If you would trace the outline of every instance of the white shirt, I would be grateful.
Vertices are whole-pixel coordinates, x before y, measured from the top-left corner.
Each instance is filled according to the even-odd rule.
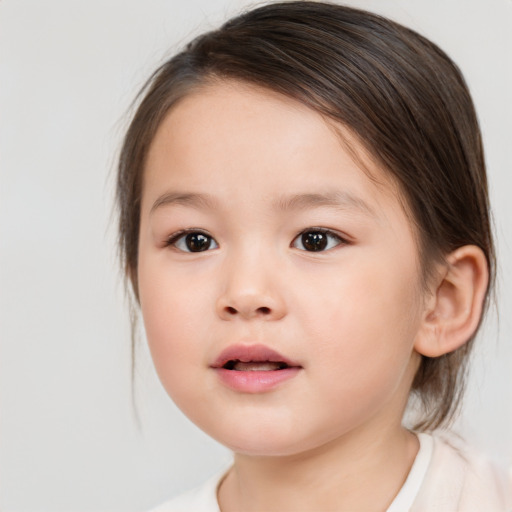
[[[420,433],[418,437],[420,444],[420,448],[404,484],[386,512],[512,512],[512,483],[488,461],[480,455],[461,443],[428,434]],[[150,512],[221,512],[217,500],[217,489],[227,471],[223,472],[211,478],[202,485],[183,494],[155,508]]]

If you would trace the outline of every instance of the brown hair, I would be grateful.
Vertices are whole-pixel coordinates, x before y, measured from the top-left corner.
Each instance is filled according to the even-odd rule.
[[[434,44],[415,32],[385,18],[365,11],[328,3],[296,1],[270,4],[247,12],[229,21],[219,29],[200,36],[156,71],[142,91],[143,97],[127,132],[121,152],[117,185],[117,197],[120,214],[119,239],[122,259],[137,298],[136,276],[142,178],[146,156],[155,133],[169,109],[194,89],[215,80],[240,80],[267,88],[293,98],[350,129],[377,163],[389,172],[399,186],[417,231],[424,278],[428,279],[432,264],[455,249],[467,244],[478,245],[486,254],[492,283],[494,274],[494,252],[491,229],[484,158],[479,127],[472,100],[460,71],[447,55]],[[423,357],[412,387],[422,401],[424,410],[421,428],[435,428],[450,419],[456,410],[463,392],[467,360],[474,336],[463,347],[439,358]]]

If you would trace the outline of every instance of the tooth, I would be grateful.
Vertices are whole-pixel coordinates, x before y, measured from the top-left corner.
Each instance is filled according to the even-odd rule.
[[[242,371],[271,371],[278,370],[282,368],[282,364],[275,362],[244,362],[238,361],[233,365],[233,370]]]

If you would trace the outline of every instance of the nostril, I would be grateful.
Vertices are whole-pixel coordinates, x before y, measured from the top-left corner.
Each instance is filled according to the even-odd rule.
[[[238,308],[231,306],[225,306],[223,309],[224,313],[228,315],[229,317],[239,315],[250,317],[255,316],[270,316],[272,313],[272,309],[268,307],[264,306],[254,309],[248,308],[247,312],[244,308]]]

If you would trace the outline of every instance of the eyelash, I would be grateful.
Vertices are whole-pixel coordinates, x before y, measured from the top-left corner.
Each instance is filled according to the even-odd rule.
[[[349,242],[337,233],[329,229],[317,227],[309,227],[298,234],[291,242],[291,246],[305,252],[326,252],[340,245],[347,245]],[[179,231],[171,235],[165,242],[165,247],[172,247],[182,252],[194,253],[195,252],[203,252],[211,250],[212,241],[215,245],[214,249],[218,248],[218,245],[214,238],[206,232],[200,229],[188,229]],[[321,234],[336,241],[334,246],[328,247],[330,241],[326,240],[326,246],[319,249],[308,250],[306,249],[301,249],[294,244],[298,241],[300,241],[304,247],[304,241],[303,237],[307,234]],[[208,239],[208,244],[205,250],[200,250],[196,251],[186,250],[177,246],[181,239],[185,239],[189,234],[202,235]]]

